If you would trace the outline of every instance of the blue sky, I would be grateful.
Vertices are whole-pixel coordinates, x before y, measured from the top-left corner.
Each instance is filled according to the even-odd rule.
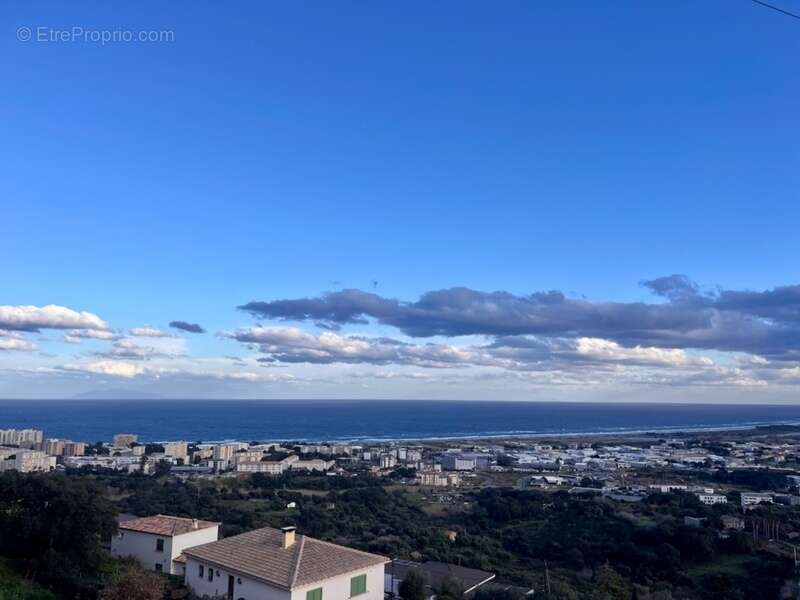
[[[0,123],[0,257],[0,342],[0,397],[54,397],[104,389],[135,389],[168,396],[261,397],[387,397],[785,401],[795,396],[798,307],[796,232],[800,220],[797,110],[800,22],[745,0],[686,2],[331,3],[93,2],[7,2],[2,9]],[[464,304],[436,305],[457,322],[485,309],[520,317],[520,327],[432,327],[442,315],[384,315],[352,308],[344,320],[273,305],[261,312],[236,309],[249,302],[313,299],[351,303],[354,294],[330,297],[325,293],[354,290],[411,306],[430,292],[463,287],[478,293]],[[588,319],[603,319],[608,302],[626,311],[640,303],[707,320],[692,331],[680,320],[672,336],[620,322],[612,329],[565,321],[528,295],[555,290],[563,293],[562,308],[589,311]],[[99,317],[108,339],[64,338],[84,323],[61,311],[31,311],[50,305]],[[690,299],[640,284],[680,273],[699,285]],[[168,32],[172,38],[156,42],[94,42],[92,32]],[[787,290],[731,309],[718,290],[766,292]],[[520,336],[547,348],[522,358],[513,352]],[[194,335],[168,326],[174,320],[201,324],[207,333]],[[733,328],[745,337],[778,341],[752,345],[731,342]],[[147,326],[176,337],[133,336],[129,330]],[[420,355],[446,350],[470,355],[446,360]],[[75,27],[86,35],[62,42],[50,39]],[[525,327],[526,314],[559,326]],[[767,315],[761,300],[783,308]],[[781,6],[800,11],[797,0],[783,0]],[[29,28],[33,39],[20,41],[20,28]]]

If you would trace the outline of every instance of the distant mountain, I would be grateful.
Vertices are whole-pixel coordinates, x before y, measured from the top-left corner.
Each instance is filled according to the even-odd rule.
[[[74,395],[73,399],[127,400],[140,400],[161,399],[165,398],[162,395],[134,390],[118,389],[101,389],[99,390],[93,390]]]

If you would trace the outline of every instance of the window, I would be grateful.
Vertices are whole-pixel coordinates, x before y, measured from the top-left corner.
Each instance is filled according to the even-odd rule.
[[[323,592],[322,588],[315,588],[317,589],[309,590],[306,594],[306,600],[322,600],[322,592]]]
[[[160,573],[163,571],[163,565],[160,563],[155,563],[155,572]]]
[[[208,580],[209,582],[213,581],[213,568],[209,567],[208,572]]]
[[[198,576],[201,578],[205,577],[204,576],[204,565],[200,564],[198,568]]]
[[[163,552],[164,550],[164,540],[162,539],[157,539],[156,542],[156,551],[159,552]]]
[[[350,583],[350,597],[357,596],[366,593],[367,589],[367,579],[366,574],[362,574],[351,578]]]

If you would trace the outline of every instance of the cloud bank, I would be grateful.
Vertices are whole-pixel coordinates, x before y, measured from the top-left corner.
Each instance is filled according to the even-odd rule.
[[[237,307],[258,318],[318,323],[334,329],[349,324],[365,324],[371,321],[396,328],[409,337],[454,337],[472,335],[498,337],[530,335],[552,337],[608,339],[626,347],[636,346],[745,352],[767,356],[775,360],[794,360],[800,358],[800,286],[787,286],[761,292],[737,290],[700,291],[699,286],[681,274],[642,282],[658,298],[656,302],[595,302],[581,298],[572,298],[559,291],[538,292],[521,296],[502,291],[484,292],[461,287],[427,292],[414,301],[402,301],[355,289],[342,290],[317,297],[251,302]]]

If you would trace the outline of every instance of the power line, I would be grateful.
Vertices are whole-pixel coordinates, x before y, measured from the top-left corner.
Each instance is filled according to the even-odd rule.
[[[761,0],[750,0],[753,2],[760,5],[771,9],[789,16],[800,20],[800,15],[793,13],[776,6],[770,4]]]

